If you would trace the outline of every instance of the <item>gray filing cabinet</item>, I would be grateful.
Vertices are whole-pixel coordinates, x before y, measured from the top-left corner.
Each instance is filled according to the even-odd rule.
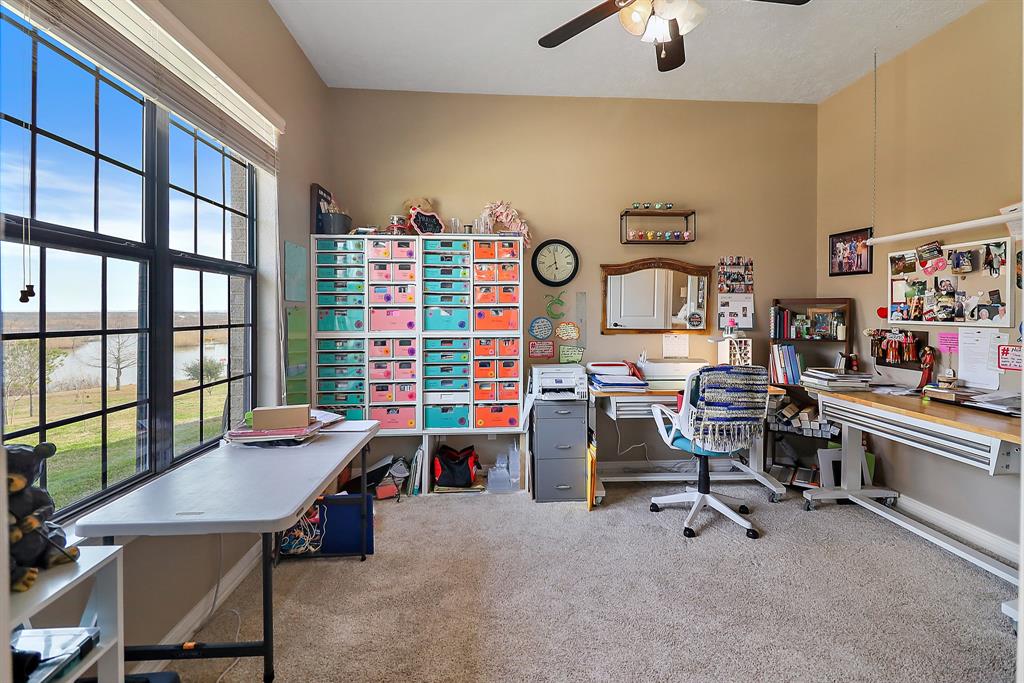
[[[548,401],[538,400],[533,408],[532,447],[535,498],[537,502],[568,501],[584,501],[586,497],[586,473],[587,425],[588,403],[584,400],[562,401]]]

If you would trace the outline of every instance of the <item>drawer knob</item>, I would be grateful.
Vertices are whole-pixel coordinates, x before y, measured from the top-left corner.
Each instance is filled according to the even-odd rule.
[[[556,485],[555,488],[559,490],[568,490],[572,488],[572,486],[568,484],[559,484],[561,485]]]
[[[557,444],[556,449],[563,450],[567,450],[572,448],[572,446],[570,445],[558,445]]]
[[[570,414],[570,410],[556,410],[555,413],[561,415],[566,415]]]

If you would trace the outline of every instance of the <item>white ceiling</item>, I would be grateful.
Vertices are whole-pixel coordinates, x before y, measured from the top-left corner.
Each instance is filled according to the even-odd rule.
[[[656,71],[655,48],[626,33],[614,16],[554,49],[542,49],[536,42],[542,35],[597,4],[600,0],[269,0],[327,85],[334,87],[466,93],[817,103],[870,71],[875,47],[882,63],[983,2],[979,0],[812,0],[808,5],[797,7],[745,0],[700,0],[708,10],[707,19],[685,38],[687,61],[682,68],[663,74]]]

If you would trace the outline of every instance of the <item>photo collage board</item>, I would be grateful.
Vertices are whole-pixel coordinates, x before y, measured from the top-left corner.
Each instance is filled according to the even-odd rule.
[[[986,327],[1010,327],[1013,323],[1012,291],[1014,275],[1010,237],[947,245],[929,244],[914,250],[888,254],[888,324],[950,325]]]

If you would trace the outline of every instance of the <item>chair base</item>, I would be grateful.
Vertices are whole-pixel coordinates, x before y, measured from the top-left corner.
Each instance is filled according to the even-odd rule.
[[[693,487],[687,487],[685,492],[651,498],[651,511],[656,512],[660,511],[662,505],[681,504],[691,503],[692,507],[685,520],[684,535],[688,537],[695,536],[692,525],[697,513],[705,507],[709,507],[724,516],[731,521],[747,530],[747,536],[751,538],[758,538],[759,534],[750,521],[722,501],[712,493],[702,493]],[[742,512],[747,513],[746,506],[740,506]]]

